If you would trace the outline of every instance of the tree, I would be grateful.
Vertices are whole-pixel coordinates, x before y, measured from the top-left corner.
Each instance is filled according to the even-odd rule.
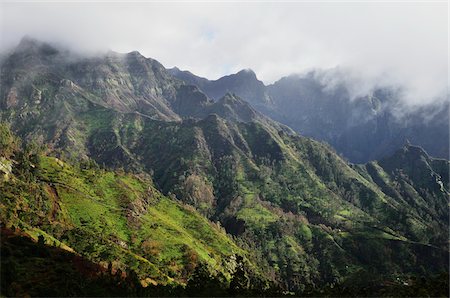
[[[229,290],[231,295],[243,295],[249,290],[250,286],[250,279],[244,264],[244,260],[242,256],[237,256],[236,260],[237,264],[236,268],[231,280]]]
[[[217,176],[215,182],[216,196],[223,198],[230,199],[236,197],[238,193],[237,168],[236,162],[233,156],[225,156],[220,158],[219,163],[217,170]]]
[[[43,235],[39,235],[38,238],[38,245],[40,246],[44,246],[45,244],[45,239]]]
[[[186,293],[190,296],[197,296],[195,297],[204,296],[226,296],[224,289],[224,277],[219,274],[215,275],[211,273],[207,265],[203,263],[199,263],[196,268],[194,272],[189,279],[186,288]]]
[[[10,126],[9,124],[0,122],[0,156],[7,158],[11,157],[11,155],[15,154],[13,153],[19,149],[19,147],[20,143],[18,138],[11,132]]]

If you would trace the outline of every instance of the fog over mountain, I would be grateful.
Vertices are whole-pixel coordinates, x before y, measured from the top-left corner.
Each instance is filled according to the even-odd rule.
[[[434,4],[372,4],[240,3],[56,3],[2,3],[2,54],[0,58],[0,297],[278,297],[440,297],[448,295],[449,283],[449,101],[443,96],[445,80],[439,11],[433,11]]]
[[[445,98],[447,85],[447,3],[379,3],[264,3],[249,2],[243,3],[229,2],[211,3],[198,2],[140,3],[76,3],[70,2],[24,3],[2,2],[1,6],[0,31],[2,51],[14,47],[25,34],[47,41],[62,44],[83,53],[94,53],[108,49],[124,52],[139,50],[144,56],[156,58],[167,67],[177,66],[208,78],[213,79],[247,68],[253,69],[264,83],[269,84],[284,76],[294,73],[304,73],[312,69],[329,69],[338,67],[346,75],[342,78],[350,83],[355,97],[380,86],[401,86],[404,90],[403,99],[410,103],[417,104]]]
[[[286,76],[267,86],[260,81],[252,70],[245,70],[214,80],[199,77],[188,71],[182,71],[177,68],[169,69],[171,74],[189,84],[196,85],[211,98],[217,100],[228,92],[234,93],[249,102],[253,107],[271,118],[292,128],[300,134],[329,143],[343,156],[352,162],[361,163],[387,156],[408,142],[421,146],[433,156],[445,158],[449,156],[448,146],[449,142],[449,101],[443,100],[413,105],[404,101],[404,90],[400,87],[381,87],[357,94],[352,83],[345,80],[345,74],[338,69],[312,71],[306,74]]]

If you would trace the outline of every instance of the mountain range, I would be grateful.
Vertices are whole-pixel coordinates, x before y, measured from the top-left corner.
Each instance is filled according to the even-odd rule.
[[[168,70],[158,62],[135,52],[124,54],[112,52],[90,57],[78,56],[66,50],[26,37],[18,46],[1,60],[0,121],[0,187],[2,235],[2,294],[10,296],[113,295],[235,295],[357,295],[403,293],[407,295],[419,289],[429,295],[439,295],[448,291],[448,230],[449,160],[429,156],[428,152],[444,152],[449,148],[431,149],[409,144],[392,149],[391,145],[374,149],[373,157],[392,150],[381,158],[358,164],[348,162],[340,153],[350,159],[371,159],[356,146],[354,158],[347,156],[343,147],[318,141],[294,132],[315,126],[320,133],[333,126],[330,119],[361,121],[338,115],[332,118],[331,95],[325,96],[321,88],[320,107],[313,108],[312,98],[288,97],[289,88],[280,89],[284,79],[267,88],[248,70],[213,82],[174,69]],[[65,287],[45,292],[51,284],[63,284],[64,275],[50,274],[36,280],[37,269],[31,258],[37,258],[44,264],[56,264],[58,270],[75,278]],[[336,115],[340,105],[366,111],[382,102],[378,95],[352,101],[345,97],[333,106]],[[367,126],[357,125],[352,128],[361,143],[365,129],[374,135],[373,123],[384,122],[374,108],[374,117]],[[294,124],[282,117],[281,107],[289,111],[288,102],[297,108],[296,101],[301,109],[291,109],[290,119],[304,111],[310,112]],[[81,258],[83,266],[59,262],[72,256]],[[303,83],[313,85],[300,91],[312,94],[317,82],[310,78]],[[328,136],[342,141],[352,129]],[[92,280],[100,280],[103,286],[93,287]],[[428,128],[423,125],[424,139]],[[314,111],[324,113],[311,116]]]
[[[255,109],[277,121],[290,127],[300,134],[324,141],[333,146],[338,153],[352,162],[362,163],[388,156],[407,142],[419,145],[435,157],[449,158],[449,101],[439,101],[413,107],[403,101],[401,89],[392,87],[378,88],[363,96],[353,96],[351,86],[342,79],[343,74],[334,70],[317,70],[301,75],[289,75],[267,86],[257,79],[256,74],[250,70],[243,70],[235,74],[223,77],[212,81],[195,75],[188,71],[182,71],[177,68],[171,68],[169,73],[189,84],[196,85],[206,94],[213,99],[217,99],[229,92],[236,94],[250,103]]]

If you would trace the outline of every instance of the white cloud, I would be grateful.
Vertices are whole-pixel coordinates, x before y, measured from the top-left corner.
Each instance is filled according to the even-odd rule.
[[[24,3],[3,2],[0,6],[0,41],[3,48],[13,46],[26,34],[48,41],[57,41],[82,51],[98,51],[108,49],[124,52],[138,50],[146,56],[157,59],[167,67],[177,66],[209,78],[215,78],[245,68],[252,68],[265,83],[270,83],[288,74],[303,72],[313,68],[332,68],[338,66],[348,70],[368,89],[377,84],[400,84],[407,89],[408,99],[413,102],[428,101],[437,96],[445,94],[448,82],[448,4],[444,2],[403,2],[391,3],[381,2],[359,3],[345,2],[339,3],[277,2],[229,2],[207,3],[203,2],[93,3],[60,2]]]

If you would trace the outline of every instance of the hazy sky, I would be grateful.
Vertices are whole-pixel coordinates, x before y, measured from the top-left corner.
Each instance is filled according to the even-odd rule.
[[[104,2],[48,2],[1,2],[0,7],[0,44],[3,49],[13,46],[26,34],[47,41],[58,42],[85,52],[101,51],[107,49],[123,52],[138,50],[145,56],[157,59],[167,67],[177,66],[212,79],[246,68],[252,68],[265,83],[270,83],[285,75],[304,72],[313,68],[331,68],[339,66],[347,71],[362,89],[385,83],[400,84],[407,88],[410,101],[426,101],[447,91],[448,79],[448,2],[319,2],[179,2],[136,2],[132,3]]]

